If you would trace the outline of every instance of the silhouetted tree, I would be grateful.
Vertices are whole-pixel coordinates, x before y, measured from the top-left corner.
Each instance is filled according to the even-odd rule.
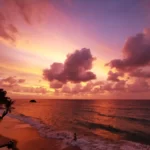
[[[0,118],[1,119],[5,118],[3,117],[5,116],[9,113],[11,113],[11,107],[14,102],[13,100],[12,100],[8,97],[6,97],[7,92],[2,89],[0,89],[0,103],[2,106],[3,104],[5,108],[4,112],[3,112],[1,117]]]
[[[7,92],[2,89],[0,89],[0,104],[4,104],[6,101],[6,96]]]
[[[3,119],[4,117],[5,116],[9,113],[11,112],[11,108],[13,107],[11,107],[14,102],[13,100],[12,100],[8,97],[6,97],[7,92],[2,89],[0,89],[0,105],[3,105],[5,108],[4,112],[3,112],[1,117],[0,115],[0,119]],[[16,147],[17,141],[9,141],[8,143],[1,145],[0,144],[0,148],[7,147],[9,150],[11,148],[13,150],[20,150]]]

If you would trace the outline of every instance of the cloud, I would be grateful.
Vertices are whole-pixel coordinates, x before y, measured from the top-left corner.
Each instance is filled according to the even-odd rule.
[[[0,3],[1,7],[0,8],[0,37],[3,39],[12,43],[16,43],[16,39],[20,32],[17,26],[18,22],[21,22],[20,18],[21,20],[22,18],[23,23],[25,23],[29,25],[32,25],[34,21],[38,20],[38,24],[45,18],[42,18],[48,15],[46,14],[52,14],[49,12],[54,12],[55,10],[53,5],[47,0],[2,0]],[[20,27],[20,24],[19,25]]]
[[[71,91],[73,94],[77,94],[83,92],[83,86],[79,83],[78,83],[73,86]]]
[[[140,67],[149,66],[150,64],[150,29],[144,29],[146,30],[142,33],[136,35],[129,38],[128,39],[125,44],[123,48],[123,59],[115,59],[110,61],[107,65],[111,67],[112,68],[116,68],[117,70],[130,71],[136,69]]]
[[[18,83],[23,83],[27,80],[23,79],[20,79],[19,78]]]
[[[150,90],[150,86],[147,81],[146,81],[143,79],[136,79],[134,82],[129,84],[126,80],[121,80],[117,82],[103,81],[105,82],[100,81],[99,84],[96,84],[96,82],[89,82],[85,85],[84,86],[79,83],[75,84],[72,86],[67,85],[63,85],[63,87],[58,91],[56,92],[63,93],[71,95],[79,95],[77,94],[85,95],[92,94],[90,95],[97,94],[105,94],[109,92],[110,93],[123,93],[144,92],[149,92]]]
[[[107,80],[116,82],[120,81],[119,78],[119,77],[125,75],[121,72],[114,72],[110,71],[108,72],[108,76]]]
[[[53,63],[50,67],[50,69],[45,69],[43,72],[44,79],[49,80],[47,81],[59,80],[57,81],[66,80],[61,78],[64,76],[61,76],[64,69],[64,64],[55,62],[56,63]]]
[[[25,93],[32,93],[30,94],[34,93],[38,93],[45,94],[49,91],[44,87],[33,87],[25,86],[21,83],[23,83],[27,80],[19,78],[18,78],[14,76],[10,76],[10,77],[0,79],[0,87],[5,89],[9,91],[10,92]]]
[[[37,93],[46,94],[48,92],[46,88],[42,87],[24,87],[23,89],[22,87],[22,92],[29,93]]]
[[[107,91],[112,92],[113,90],[113,83],[111,82],[105,82],[104,85],[100,86],[100,90],[103,91]]]
[[[30,3],[29,0],[20,0],[22,1],[18,0],[12,0],[12,2],[16,5],[19,10],[20,13],[24,19],[28,24],[31,24],[31,19],[29,18],[33,15],[31,15],[32,11],[32,9],[30,9],[31,2],[34,0],[30,0]]]
[[[36,94],[34,93],[39,94],[37,93],[41,94],[45,94],[49,92],[45,87],[39,86],[41,87],[35,87],[25,86],[21,83],[23,83],[27,80],[19,78],[18,78],[14,76],[10,76],[10,77],[0,79],[0,87],[5,89],[9,92],[21,93],[25,93]]]
[[[74,83],[70,86],[67,84],[63,85],[63,86],[60,91],[62,93],[66,93],[74,95],[77,94],[81,93],[84,94],[88,94],[92,92],[93,88],[98,86],[100,88],[99,84],[101,83],[97,84],[96,82],[92,82],[90,81],[88,82],[87,83],[87,84],[83,86],[81,83],[75,83],[74,85]]]
[[[90,92],[93,88],[95,85],[93,82],[88,82],[84,87],[83,85],[82,92]]]
[[[8,0],[10,4],[12,4],[15,10],[16,9],[17,9],[20,15],[25,22],[29,25],[31,25],[32,24],[34,20],[36,20],[40,23],[41,19],[42,21],[43,16],[45,16],[49,13],[54,9],[49,0]]]
[[[9,14],[9,19],[11,16],[14,20],[14,14],[17,14],[17,17],[15,16],[16,17],[15,20],[18,16],[25,22],[29,25],[31,25],[33,22],[33,20],[39,20],[41,19],[41,15],[43,15],[45,13],[46,16],[46,11],[48,11],[48,7],[50,10],[50,6],[51,6],[49,1],[47,0],[3,0],[2,7],[5,11],[3,11],[6,15],[6,12],[8,16]],[[13,13],[10,13],[11,12]]]
[[[124,80],[120,80],[120,81],[114,84],[113,86],[113,90],[118,91],[125,91],[126,89],[126,81]]]
[[[67,86],[67,84],[63,85],[62,90],[61,88],[60,92],[63,93],[74,95],[81,93],[84,94],[82,93],[90,92],[90,88],[85,90],[85,88],[84,90],[85,86],[83,86],[79,83],[75,83],[77,84],[73,84],[71,88],[68,84]]]
[[[104,92],[102,93],[107,92],[119,92],[117,91],[121,92],[125,92],[126,88],[126,81],[124,80],[120,80],[116,82],[113,81],[113,82],[106,81],[102,84],[100,84],[100,88],[99,92]],[[96,90],[98,90],[97,86],[95,89]]]
[[[130,72],[129,75],[133,77],[144,78],[150,78],[150,72],[148,71],[144,71],[141,69],[137,69],[137,70]]]
[[[136,79],[132,84],[128,84],[128,92],[149,92],[150,90],[150,84],[149,86],[148,82],[143,79]]]
[[[56,80],[52,80],[54,81],[50,82],[50,87],[56,89],[62,88],[63,84],[63,83]]]
[[[123,58],[121,59],[117,59],[111,60],[109,63],[105,64],[111,68],[112,69],[110,70],[114,69],[117,71],[114,73],[111,71],[108,74],[108,80],[114,81],[118,81],[119,77],[123,77],[124,74],[129,79],[133,78],[132,77],[140,79],[141,78],[150,78],[150,74],[149,70],[150,66],[150,28],[148,28],[143,31],[143,32],[136,35],[128,38],[122,50],[123,54]]]
[[[18,79],[15,77],[10,76],[10,77],[0,79],[0,86],[4,88],[8,87],[9,88],[13,88],[11,87],[17,86],[21,83],[24,83],[25,81],[25,79]]]
[[[5,40],[12,41],[10,42],[15,42],[16,38],[16,36],[17,36],[19,32],[15,26],[13,24],[7,23],[5,16],[0,12],[0,37]]]
[[[29,87],[21,86],[17,86],[13,88],[12,91],[12,92],[21,93],[37,94],[45,94],[49,92],[45,87],[31,87],[27,86]]]
[[[61,90],[62,93],[71,93],[71,88],[67,85],[63,85],[63,86]]]
[[[95,94],[103,94],[109,92],[125,92],[127,89],[127,85],[125,80],[121,80],[117,82],[101,81],[92,82],[90,81],[85,84],[87,85],[83,85],[79,83],[73,84],[72,86],[66,85],[68,84],[63,85],[63,87],[58,91],[57,89],[57,92],[62,93],[64,93],[73,95],[80,94],[85,95],[92,94],[90,95]]]
[[[5,82],[6,82],[12,85],[13,84],[17,83],[17,79],[16,81],[15,77],[8,77],[6,78],[5,78],[0,81]]]
[[[51,65],[50,68],[51,69],[45,69],[43,72],[44,79],[48,80],[49,81],[57,80],[64,83],[68,82],[68,81],[76,83],[85,82],[89,81],[93,79],[96,79],[96,75],[92,72],[89,70],[92,69],[92,63],[94,59],[89,49],[84,48],[80,50],[77,50],[73,53],[72,54],[68,54],[66,59],[64,63],[63,64],[61,63],[56,62]]]

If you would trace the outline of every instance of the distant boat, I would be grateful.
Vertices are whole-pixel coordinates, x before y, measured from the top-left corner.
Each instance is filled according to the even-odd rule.
[[[36,103],[36,100],[30,100],[31,103]]]

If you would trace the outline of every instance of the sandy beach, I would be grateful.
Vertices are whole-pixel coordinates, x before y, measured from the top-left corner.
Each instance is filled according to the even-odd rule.
[[[52,139],[48,139],[40,137],[38,132],[33,128],[29,125],[22,122],[16,119],[13,119],[9,117],[5,117],[0,123],[0,145],[4,144],[11,140],[13,140],[17,142],[16,147],[20,150],[34,150],[32,149],[41,150],[58,150],[62,149],[61,146],[62,142],[60,140]],[[64,150],[81,150],[79,149],[81,148],[77,147],[70,146],[63,149]]]

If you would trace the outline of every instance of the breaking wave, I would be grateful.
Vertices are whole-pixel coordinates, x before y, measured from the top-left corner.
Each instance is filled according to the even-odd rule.
[[[126,141],[120,141],[116,143],[117,142],[113,143],[113,142],[100,138],[102,139],[93,139],[88,136],[79,135],[77,141],[72,141],[73,133],[69,131],[56,131],[52,126],[44,124],[41,120],[20,114],[9,114],[8,116],[19,120],[23,122],[28,124],[36,129],[42,137],[47,138],[53,138],[57,139],[62,140],[62,149],[70,145],[77,146],[78,146],[83,150],[114,150],[118,149],[123,150],[129,149],[130,150],[138,150],[136,149],[142,150],[146,150],[150,148],[150,146],[138,143]],[[126,133],[126,131],[123,131],[110,126],[105,126],[100,124],[88,123],[81,123],[81,122],[79,123],[88,127],[98,128],[102,128],[102,129],[111,131],[112,132]]]

